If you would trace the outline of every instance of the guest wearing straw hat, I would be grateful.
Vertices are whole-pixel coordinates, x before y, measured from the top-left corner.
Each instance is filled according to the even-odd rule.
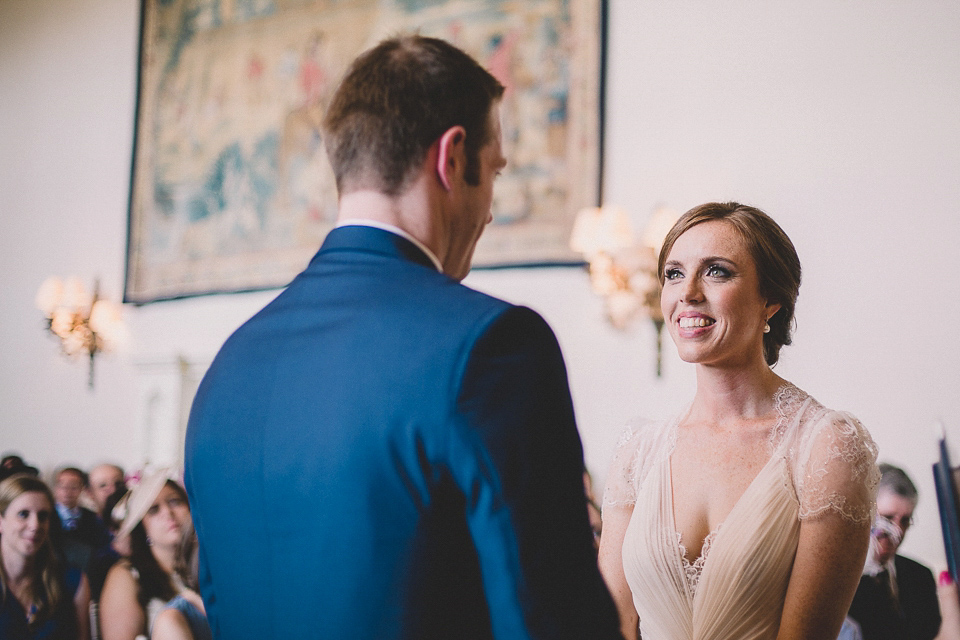
[[[205,611],[205,607],[197,590],[198,576],[198,541],[192,522],[186,526],[177,557],[176,568],[177,573],[189,588],[169,602],[162,611],[158,614],[152,630],[151,640],[213,640],[212,632]]]
[[[100,623],[103,640],[132,640],[142,635],[149,636],[155,614],[169,601],[186,588],[174,570],[177,551],[185,528],[190,522],[190,511],[185,490],[165,473],[161,471],[148,476],[130,491],[124,504],[117,507],[127,510],[117,537],[130,536],[131,556],[114,564],[108,573],[99,604]]]

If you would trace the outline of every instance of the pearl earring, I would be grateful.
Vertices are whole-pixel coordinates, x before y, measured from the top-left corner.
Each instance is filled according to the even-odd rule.
[[[765,323],[763,330],[763,333],[769,333],[771,329],[769,323]]]

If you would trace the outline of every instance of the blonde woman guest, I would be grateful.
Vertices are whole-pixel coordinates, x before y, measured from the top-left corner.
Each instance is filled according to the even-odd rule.
[[[117,537],[130,536],[131,553],[129,558],[118,561],[107,574],[99,605],[100,626],[103,640],[133,640],[139,636],[149,636],[154,618],[164,605],[184,590],[185,586],[174,570],[177,551],[185,528],[190,523],[190,512],[185,492],[181,486],[168,478],[164,471],[149,476],[131,490],[126,501],[126,515]]]
[[[772,371],[782,346],[788,344],[801,271],[796,251],[783,230],[763,211],[735,203],[708,203],[686,212],[667,235],[659,259],[662,312],[681,359],[696,366],[696,392],[690,407],[668,422],[633,427],[623,435],[604,499],[600,560],[602,571],[618,605],[623,635],[661,640],[836,640],[853,596],[866,554],[877,486],[876,448],[867,432],[852,415],[828,409]]]
[[[0,638],[7,640],[72,639],[89,640],[89,589],[85,578],[78,568],[63,568],[51,543],[50,534],[55,502],[51,492],[45,483],[32,475],[20,474],[9,477],[0,484]]]

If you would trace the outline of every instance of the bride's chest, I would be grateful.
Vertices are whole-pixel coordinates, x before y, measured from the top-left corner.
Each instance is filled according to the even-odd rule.
[[[676,529],[686,541],[702,540],[722,523],[771,459],[773,452],[770,441],[770,430],[762,430],[740,434],[705,434],[681,430],[677,435],[676,444],[666,461],[666,472]],[[695,551],[698,546],[695,542],[691,551]]]
[[[697,501],[687,506],[673,498],[669,458],[657,463],[640,488],[636,507],[626,532],[623,550],[624,567],[632,589],[639,576],[659,575],[672,584],[686,584],[681,591],[691,597],[697,591],[701,576],[708,564],[721,563],[714,571],[727,572],[750,564],[758,549],[784,549],[795,547],[795,531],[798,527],[796,499],[787,478],[787,461],[780,456],[774,456],[746,481],[746,486],[726,484],[721,492],[717,486],[703,492],[716,497],[719,506]]]

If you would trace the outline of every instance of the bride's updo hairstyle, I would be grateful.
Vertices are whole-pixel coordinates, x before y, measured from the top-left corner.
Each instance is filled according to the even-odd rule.
[[[795,307],[801,281],[801,265],[793,243],[778,224],[761,210],[735,202],[719,203],[712,202],[700,205],[689,210],[678,219],[665,238],[659,255],[658,266],[658,277],[661,289],[664,281],[664,264],[676,240],[685,232],[696,225],[713,220],[722,220],[732,225],[744,241],[754,261],[758,275],[760,294],[770,303],[780,304],[780,308],[769,320],[770,331],[763,335],[764,357],[768,365],[773,366],[778,360],[781,347],[790,344]]]

